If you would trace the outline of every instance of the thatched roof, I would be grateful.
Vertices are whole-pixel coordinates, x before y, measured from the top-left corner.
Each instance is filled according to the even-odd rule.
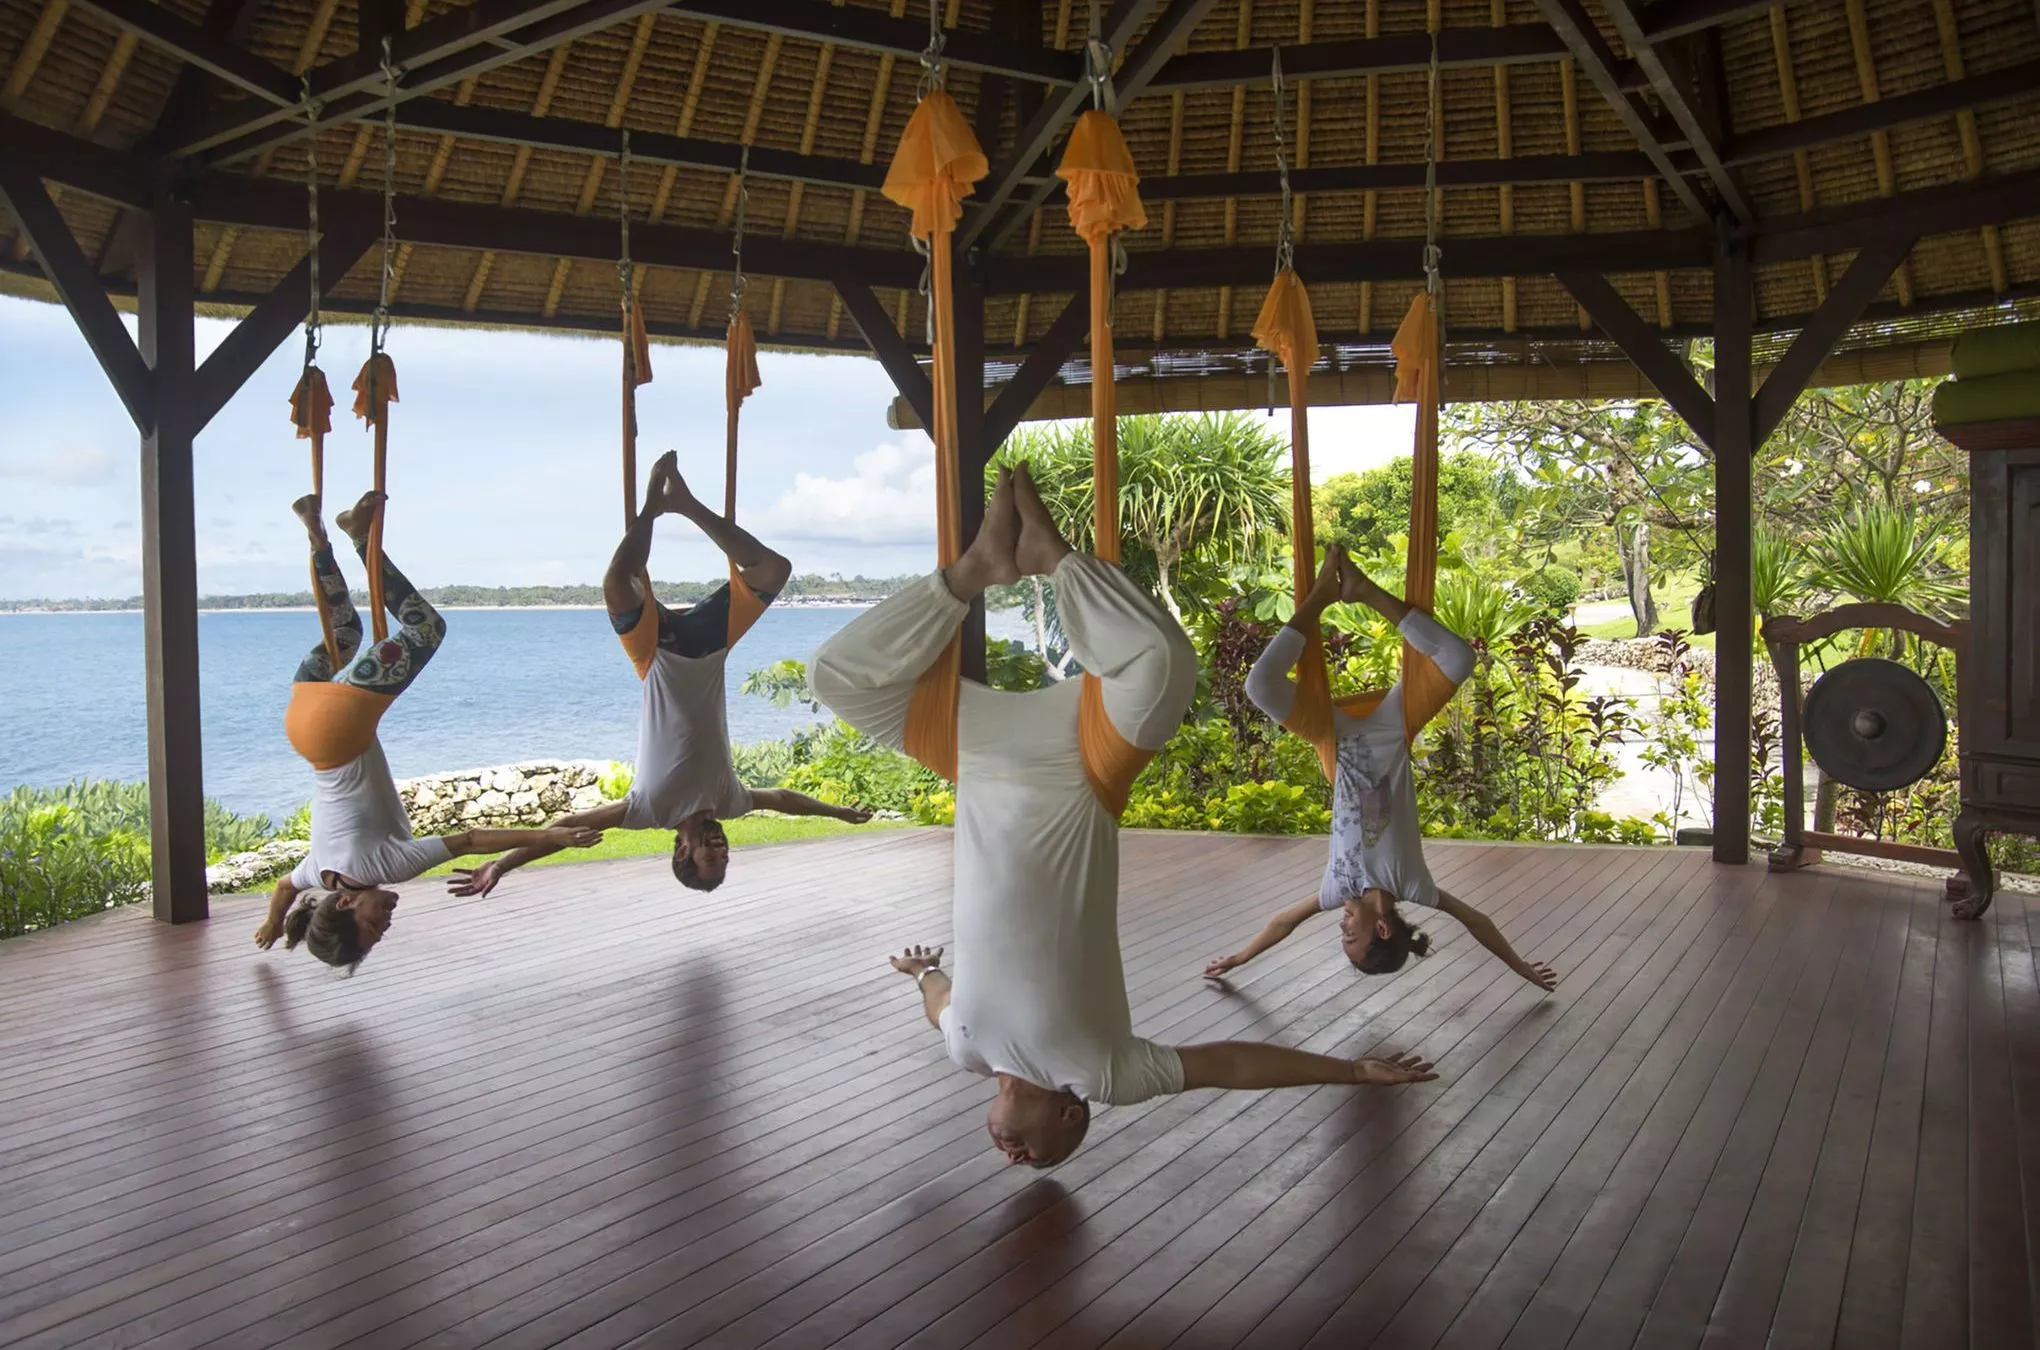
[[[1885,201],[1928,229],[1847,346],[1911,345],[2040,293],[2040,14],[2032,0],[1805,0],[1768,9],[1730,0],[1585,5],[1611,61],[1597,72],[1571,53],[1549,18],[1579,0],[1477,0],[1160,4],[1122,0],[1105,19],[1138,12],[1126,58],[1172,13],[1195,18],[1120,114],[1151,208],[1118,304],[1119,347],[1132,366],[1169,365],[1208,379],[1238,370],[1280,224],[1268,48],[1285,46],[1300,260],[1335,369],[1369,367],[1413,292],[1425,219],[1427,24],[1439,24],[1444,318],[1473,361],[1572,363],[1609,356],[1553,272],[1601,257],[1635,310],[1672,334],[1705,332],[1712,308],[1711,214],[1753,241],[1759,326],[1788,326],[1814,308]],[[854,0],[730,0],[676,7],[552,0],[546,21],[483,49],[495,57],[400,107],[397,313],[518,325],[610,328],[617,313],[618,273],[603,251],[618,213],[620,127],[640,138],[627,196],[640,251],[641,300],[655,333],[714,336],[723,328],[730,277],[709,244],[728,236],[738,207],[737,147],[749,146],[746,304],[763,341],[800,348],[863,348],[831,277],[866,281],[903,330],[918,338],[923,322],[903,213],[872,189],[914,102],[920,65],[895,47],[925,26],[925,8]],[[241,85],[294,91],[304,70],[327,82],[376,67],[356,50],[371,0],[0,0],[4,110],[29,123],[158,160],[270,105],[170,54],[194,32],[220,44]],[[371,107],[366,119],[248,150],[248,138],[202,148],[195,157],[200,298],[245,303],[265,295],[304,253],[303,188],[314,147],[330,221],[382,181],[383,134]],[[1091,7],[1068,0],[949,0],[950,89],[979,125],[996,169],[1013,160],[1037,109],[1070,88]],[[982,238],[987,353],[1023,351],[1052,325],[1077,283],[1078,244],[1055,197]],[[134,262],[119,203],[72,188],[59,203],[79,241],[117,287]],[[410,0],[392,42],[515,6]],[[380,274],[374,248],[327,289],[335,307],[372,306]],[[496,249],[459,246],[477,220],[534,223]],[[32,274],[27,247],[6,240],[0,263]],[[329,96],[328,116],[359,115],[360,94]],[[1045,177],[1034,162],[1015,199],[1024,205]],[[1623,15],[1659,37],[1628,43]]]

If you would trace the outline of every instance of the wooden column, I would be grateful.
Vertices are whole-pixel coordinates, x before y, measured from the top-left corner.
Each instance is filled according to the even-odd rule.
[[[139,350],[152,375],[154,417],[141,439],[141,474],[149,774],[155,917],[173,923],[203,920],[208,914],[203,806],[193,467],[197,383],[194,370],[193,231],[191,208],[161,191],[144,221],[138,268]]]
[[[996,448],[987,433],[984,380],[984,323],[985,293],[981,282],[964,258],[957,258],[954,304],[960,512],[962,546],[968,548],[982,524],[985,506],[983,483],[988,462]],[[963,625],[962,676],[982,682],[986,677],[986,611],[982,595],[973,600]]]
[[[1752,365],[1753,309],[1749,258],[1745,246],[1726,240],[1718,250],[1714,269],[1715,403],[1714,409],[1716,682],[1713,858],[1718,862],[1741,864],[1749,858],[1753,602],[1752,597],[1753,450]]]

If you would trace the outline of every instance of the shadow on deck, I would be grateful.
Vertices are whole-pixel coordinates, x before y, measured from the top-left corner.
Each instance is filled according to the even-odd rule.
[[[1128,834],[1121,932],[1138,1027],[1164,1041],[1266,1036],[1327,1051],[1418,1050],[1440,1061],[1440,1082],[1389,1091],[1205,1092],[1099,1113],[1086,1148],[1048,1175],[1008,1166],[984,1140],[985,1083],[951,1068],[886,952],[947,937],[947,834],[891,832],[746,853],[714,896],[679,891],[658,859],[526,872],[488,901],[450,900],[414,887],[390,941],[349,981],[301,955],[252,949],[256,906],[229,901],[209,924],[169,930],[130,910],[0,945],[0,1338],[9,1346],[528,1347],[1254,1346],[2033,1346],[2040,1195],[2040,899],[2007,892],[1981,925],[1953,922],[1929,884],[1823,868],[1790,877],[1714,866],[1699,852],[1437,844],[1440,883],[1491,912],[1522,949],[1565,972],[1557,996],[1542,999],[1442,919],[1437,953],[1390,979],[1357,978],[1322,921],[1217,988],[1197,975],[1283,901],[1314,891],[1323,841]]]

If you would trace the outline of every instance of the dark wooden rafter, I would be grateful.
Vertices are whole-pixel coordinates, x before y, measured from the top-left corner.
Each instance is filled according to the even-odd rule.
[[[1736,19],[1761,13],[1773,7],[1775,0],[1655,0],[1642,8],[1639,15],[1643,35],[1653,43],[1713,28]]]
[[[687,0],[680,12],[729,25],[908,58],[917,58],[927,46],[925,7],[918,2],[911,7],[912,17],[898,17],[863,7],[824,5],[810,0]],[[957,67],[1045,85],[1073,87],[1083,82],[1083,56],[1042,47],[1037,34],[1021,41],[998,33],[949,27],[945,31],[944,61]]]
[[[195,372],[196,388],[193,400],[194,434],[203,430],[279,345],[305,320],[309,302],[309,266],[303,258],[232,329]],[[355,220],[323,231],[319,254],[320,271],[327,285],[336,284],[368,251],[381,234],[371,221]]]
[[[1089,330],[1088,293],[1075,294],[1048,330],[1032,346],[1026,359],[1000,391],[985,414],[985,440],[995,448],[1005,442],[1037,398],[1058,376],[1064,364],[1084,340]]]
[[[1931,121],[1965,111],[2032,96],[2040,87],[2040,60],[2030,60],[1991,72],[1862,103],[1833,112],[1782,123],[1732,137],[1723,156],[1729,165],[1741,165],[1920,122]]]
[[[1580,0],[1537,0],[1538,7],[1576,60],[1582,73],[1601,95],[1696,221],[1710,221],[1714,209],[1685,177],[1647,111],[1623,86],[1615,56]]]
[[[995,250],[1054,190],[1055,180],[1049,177],[1018,212],[1001,214],[1091,97],[1088,82],[1056,93],[1047,99],[1018,134],[1011,156],[995,166],[974,199],[977,204],[957,235],[959,251],[966,255],[988,234],[988,247]],[[1164,9],[1162,0],[1117,0],[1101,21],[1100,38],[1113,53],[1121,53],[1151,15],[1162,10],[1141,47],[1127,54],[1115,75],[1115,86],[1123,100],[1137,95],[1153,77],[1178,34],[1192,30],[1214,0],[1171,0]]]
[[[671,0],[484,0],[423,23],[392,39],[392,59],[400,73],[399,104],[493,69],[543,54],[564,43],[667,6]],[[218,119],[179,144],[174,153],[182,157],[203,152],[208,163],[219,164],[242,159],[309,134],[299,103],[252,116],[237,112]],[[321,127],[337,126],[379,114],[384,106],[384,76],[379,53],[359,53],[316,67],[310,72],[314,98],[321,104]]]
[[[927,372],[920,366],[912,350],[871,288],[864,281],[839,278],[834,283],[844,305],[901,396],[907,399],[924,427],[933,426],[932,390]]]
[[[1266,85],[1272,80],[1272,52],[1280,49],[1285,80],[1353,77],[1429,70],[1432,48],[1428,34],[1420,31],[1380,36],[1187,53],[1167,60],[1147,87],[1154,92],[1204,88]],[[1441,69],[1550,62],[1567,54],[1567,46],[1551,27],[1539,23],[1483,28],[1447,28],[1438,35],[1438,58]]]
[[[73,4],[96,15],[124,31],[133,32],[144,41],[277,108],[292,109],[300,100],[300,87],[286,72],[228,41],[205,25],[194,23],[149,0],[72,0]]]
[[[1907,256],[1917,236],[1902,231],[1868,243],[1860,252],[1767,376],[1754,398],[1751,434],[1752,446],[1761,447],[1804,389],[1817,366],[1829,356],[1838,340],[1861,316]]]
[[[0,196],[20,224],[37,259],[137,427],[147,432],[155,420],[152,374],[88,260],[38,177],[25,167],[0,158]]]
[[[1703,442],[1713,443],[1717,408],[1686,365],[1665,346],[1661,336],[1625,300],[1602,273],[1595,271],[1559,272],[1558,279],[1604,332],[1617,344]]]
[[[1711,75],[1694,56],[1705,39],[1697,35],[1683,44],[1668,44],[1662,51],[1647,34],[1632,0],[1603,0],[1604,6],[1659,99],[1680,130],[1714,188],[1739,224],[1752,223],[1756,213],[1743,186],[1722,158],[1723,129],[1718,116],[1709,114],[1718,108],[1704,87]]]

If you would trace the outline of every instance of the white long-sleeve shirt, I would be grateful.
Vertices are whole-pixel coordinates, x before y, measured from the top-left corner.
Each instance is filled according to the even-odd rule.
[[[1331,911],[1367,889],[1383,889],[1399,901],[1435,908],[1438,890],[1423,857],[1422,835],[1403,713],[1403,687],[1400,681],[1368,715],[1357,718],[1335,708],[1333,714],[1337,743],[1337,773],[1333,786],[1332,838],[1328,864],[1320,885],[1319,907]],[[1288,678],[1307,648],[1304,634],[1286,625],[1269,643],[1248,677],[1247,691],[1253,702],[1275,721],[1286,720],[1295,705],[1296,685]],[[1427,614],[1413,608],[1399,626],[1402,636],[1457,686],[1472,672],[1475,658],[1471,647]]]

